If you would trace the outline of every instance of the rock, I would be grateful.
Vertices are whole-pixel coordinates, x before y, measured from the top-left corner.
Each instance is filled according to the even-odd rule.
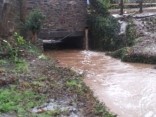
[[[60,111],[60,116],[61,114],[61,113],[66,112],[65,114],[69,115],[67,116],[70,117],[79,117],[79,116],[83,117],[83,116],[79,111],[76,105],[77,104],[72,103],[72,105],[71,102],[73,102],[73,101],[69,99],[57,100],[52,99],[50,100],[46,103],[39,107],[36,107],[32,109],[32,113],[41,113],[49,111],[55,111],[53,112],[58,111]],[[63,117],[66,117],[66,115],[63,115]]]
[[[18,117],[13,113],[4,113],[6,114],[1,114],[0,117]]]

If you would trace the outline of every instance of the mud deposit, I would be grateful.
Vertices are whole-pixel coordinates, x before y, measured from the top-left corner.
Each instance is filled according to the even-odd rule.
[[[68,50],[64,50],[66,51],[52,51],[44,52],[47,56],[56,58],[61,66],[66,66],[71,68],[81,73],[85,73],[86,75],[85,82],[94,92],[95,96],[97,96],[100,101],[105,103],[108,108],[113,112],[117,114],[118,114],[119,117],[156,117],[156,70],[152,68],[154,68],[154,66],[142,64],[134,64],[124,63],[118,60],[117,60],[105,55],[104,53],[88,51]]]

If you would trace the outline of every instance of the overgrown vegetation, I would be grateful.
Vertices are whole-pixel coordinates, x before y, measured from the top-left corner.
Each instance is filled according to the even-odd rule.
[[[10,112],[10,113],[13,112],[15,113],[16,111],[16,114],[20,117],[28,116],[32,116],[29,111],[30,111],[30,108],[32,108],[39,105],[39,104],[43,103],[44,98],[43,96],[36,93],[30,90],[28,90],[22,91],[17,89],[16,86],[11,86],[7,88],[1,88],[0,91],[0,114]]]
[[[36,10],[35,10],[31,12],[30,13],[26,20],[25,25],[26,29],[32,32],[33,37],[32,38],[32,42],[34,43],[35,42],[37,38],[37,34],[38,32],[41,28],[42,22],[44,18],[41,12],[42,11]]]
[[[117,35],[119,31],[119,25],[116,19],[111,16],[108,11],[109,3],[109,1],[107,0],[91,0],[89,19],[88,21],[90,32],[91,43],[91,47],[94,49],[103,50],[113,50],[117,48],[118,48],[117,42],[118,43]]]
[[[34,56],[39,55],[39,49],[33,45],[29,42],[28,42],[20,35],[16,32],[15,32],[12,38],[11,40],[10,38],[10,41],[5,40],[1,40],[0,46],[1,44],[0,51],[0,65],[7,68],[7,69],[12,68],[12,72],[23,73],[28,72],[29,68],[28,69],[29,65],[29,64],[25,58],[29,56],[30,53],[32,57],[34,54]]]
[[[26,44],[26,42],[22,36],[21,36],[16,32],[15,31],[13,38],[13,40],[9,41],[5,40],[1,40],[0,46],[1,44],[0,50],[1,54],[1,58],[6,57],[6,56],[15,62],[19,60],[16,59],[18,59],[22,51],[24,51],[24,47]]]
[[[120,58],[122,61],[125,57],[125,56],[128,52],[129,50],[130,52],[130,48],[126,47],[119,49],[113,52],[108,52],[107,54],[112,56],[116,58]]]
[[[126,46],[132,46],[134,44],[135,40],[138,36],[136,30],[135,25],[131,19],[128,21],[128,25],[126,31],[126,40],[125,38],[126,42]]]
[[[134,41],[137,37],[135,26],[131,17],[124,17],[121,19],[119,20],[122,20],[128,23],[128,25],[125,33],[120,35],[120,25],[117,18],[115,18],[109,14],[108,9],[110,6],[110,0],[108,3],[108,0],[91,0],[91,4],[88,11],[89,11],[88,26],[89,24],[90,34],[90,43],[91,49],[101,50],[112,51],[120,49],[126,47],[132,46],[134,43]]]

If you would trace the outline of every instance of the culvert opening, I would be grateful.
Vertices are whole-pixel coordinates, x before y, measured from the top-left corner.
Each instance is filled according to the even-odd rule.
[[[68,37],[60,41],[58,40],[60,39],[55,39],[55,42],[54,40],[50,43],[43,43],[43,47],[45,51],[48,50],[63,49],[83,49],[83,38],[85,37],[81,36],[76,36],[78,37]]]

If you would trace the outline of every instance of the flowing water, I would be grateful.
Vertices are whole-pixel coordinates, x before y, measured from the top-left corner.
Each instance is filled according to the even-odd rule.
[[[88,51],[70,50],[65,50],[61,51],[49,51],[44,53],[50,57],[55,58],[56,58],[61,66],[68,67],[69,67],[81,73],[85,73],[85,78],[84,80],[87,85],[93,90],[95,96],[108,107],[111,111],[115,113],[120,117],[156,117],[156,69],[153,69],[154,66],[150,65],[140,64],[136,64],[124,63],[119,60],[110,57],[105,55],[105,53],[99,52]]]

